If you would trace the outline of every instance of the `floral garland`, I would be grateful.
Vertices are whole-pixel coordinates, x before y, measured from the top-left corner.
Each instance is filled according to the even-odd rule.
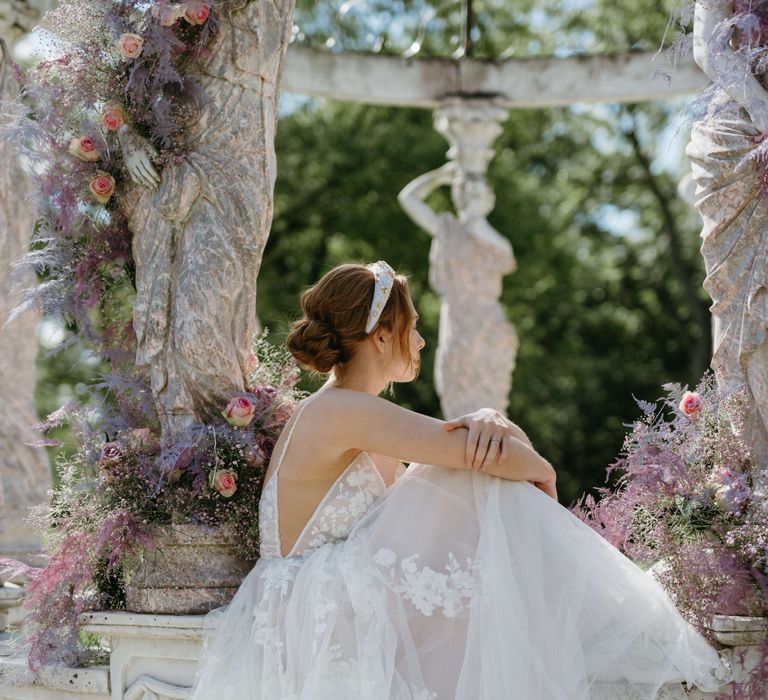
[[[138,392],[146,383],[132,368],[135,345],[130,307],[124,302],[136,275],[131,253],[131,235],[123,208],[123,199],[135,186],[126,172],[120,140],[124,132],[146,141],[157,167],[184,159],[183,131],[204,105],[207,97],[195,76],[219,28],[218,14],[227,10],[230,0],[171,2],[164,0],[63,0],[41,22],[49,34],[38,33],[42,42],[49,42],[54,58],[41,61],[25,72],[14,66],[22,94],[13,111],[21,112],[18,121],[3,130],[3,137],[10,141],[30,167],[37,219],[30,253],[18,263],[18,279],[27,279],[31,271],[45,277],[44,283],[22,291],[21,301],[10,318],[36,305],[48,316],[61,318],[76,331],[69,343],[81,343],[112,364],[114,372],[108,383]],[[152,408],[144,405],[138,411],[151,414]]]
[[[608,468],[608,475],[621,470],[615,489],[599,488],[600,501],[587,494],[571,510],[630,558],[652,567],[657,578],[669,592],[681,613],[714,643],[713,635],[706,625],[713,614],[768,616],[768,495],[756,477],[756,468],[742,434],[747,401],[743,392],[727,396],[720,391],[711,372],[704,377],[694,392],[684,390],[678,385],[665,385],[667,396],[660,405],[637,401],[644,414],[626,437],[621,457]],[[729,697],[760,700],[768,684],[768,636],[761,646],[760,660],[744,682],[732,686]]]

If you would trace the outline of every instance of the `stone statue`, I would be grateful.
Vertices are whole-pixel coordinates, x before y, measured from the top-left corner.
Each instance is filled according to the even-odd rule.
[[[29,562],[34,561],[34,554],[40,550],[40,541],[24,522],[30,507],[46,500],[51,483],[50,467],[47,455],[43,449],[30,447],[41,437],[31,427],[38,419],[34,403],[36,376],[37,334],[38,314],[30,311],[20,315],[7,325],[3,326],[11,311],[21,300],[12,290],[12,263],[26,254],[33,227],[31,184],[18,159],[13,146],[0,140],[0,160],[4,164],[0,171],[0,359],[0,488],[0,557],[9,556]],[[23,2],[19,0],[0,0],[0,34],[9,44],[0,39],[0,101],[5,102],[17,99],[19,88],[9,70],[11,46],[26,34],[50,6],[50,2]],[[35,279],[31,276],[21,286],[34,285]]]
[[[766,162],[764,157],[751,158],[768,131],[768,74],[761,72],[740,48],[748,41],[756,40],[728,30],[726,23],[742,3],[729,0],[696,2],[694,26],[694,60],[718,87],[710,115],[694,124],[686,153],[691,162],[696,206],[703,220],[701,249],[706,269],[705,288],[712,299],[714,352],[711,364],[720,385],[727,389],[745,387],[750,400],[745,439],[752,446],[754,459],[764,468],[768,484],[768,191],[766,187]],[[766,13],[761,4],[755,4],[753,12]]]
[[[276,160],[274,143],[283,60],[291,35],[294,0],[238,0],[221,4],[220,27],[198,78],[209,99],[198,120],[184,131],[184,142],[192,151],[182,163],[166,165],[159,174],[153,165],[154,149],[127,124],[118,133],[126,166],[136,185],[123,203],[133,235],[137,293],[134,308],[134,327],[137,338],[136,366],[149,368],[152,390],[166,444],[193,422],[217,418],[233,394],[244,389],[251,340],[256,329],[256,280],[272,219]]]
[[[440,325],[435,372],[436,385],[444,416],[453,417],[487,406],[506,411],[518,344],[517,334],[499,301],[504,275],[517,269],[511,243],[485,220],[495,203],[495,197],[483,174],[493,152],[488,147],[490,139],[501,130],[497,123],[501,114],[489,111],[487,104],[466,107],[454,101],[435,116],[437,127],[445,133],[449,132],[454,144],[448,155],[457,157],[436,170],[423,174],[407,185],[397,197],[410,218],[433,237],[430,253],[430,282],[441,298]],[[450,185],[452,198],[457,214],[434,212],[424,201],[431,192],[442,185]],[[484,136],[471,140],[467,138],[468,133],[477,137],[482,131]]]
[[[435,381],[444,417],[454,417],[486,405],[504,412],[507,406],[518,345],[517,334],[499,302],[504,275],[517,269],[511,243],[490,225],[486,218],[495,205],[495,197],[485,177],[488,164],[493,156],[492,142],[502,131],[501,124],[508,113],[491,98],[471,99],[452,96],[435,112],[435,128],[449,140],[448,163],[415,179],[400,192],[398,199],[409,217],[433,237],[430,253],[430,282],[441,298],[440,326],[435,368]],[[452,200],[457,213],[435,213],[424,201],[431,192],[442,185],[450,185]]]

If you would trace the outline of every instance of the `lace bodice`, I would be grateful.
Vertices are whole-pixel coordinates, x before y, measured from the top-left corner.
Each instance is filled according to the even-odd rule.
[[[384,492],[386,487],[377,466],[367,452],[362,451],[350,462],[333,483],[312,514],[286,557],[298,556],[329,542],[341,541],[347,537],[355,522],[361,518]],[[279,530],[278,495],[278,474],[301,411],[305,405],[306,400],[297,410],[280,454],[276,468],[263,488],[259,509],[260,557],[265,558],[282,557]]]

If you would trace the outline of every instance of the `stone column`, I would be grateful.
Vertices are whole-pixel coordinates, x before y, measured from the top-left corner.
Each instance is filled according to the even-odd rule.
[[[38,420],[34,403],[37,346],[36,329],[39,314],[30,311],[23,313],[3,328],[3,324],[12,308],[18,303],[18,295],[11,293],[12,262],[22,257],[27,249],[33,226],[30,183],[11,144],[0,141],[0,161],[5,165],[0,171],[0,359],[0,497],[0,555],[29,561],[32,555],[40,550],[39,540],[23,522],[29,507],[45,500],[51,480],[49,461],[43,449],[28,446],[41,437],[30,427]],[[11,43],[7,45],[0,40],[0,100],[5,101],[17,97],[18,87],[10,73],[9,66],[11,45],[23,36],[46,8],[28,3],[0,1],[0,35]],[[35,279],[23,280],[22,286],[34,285]]]

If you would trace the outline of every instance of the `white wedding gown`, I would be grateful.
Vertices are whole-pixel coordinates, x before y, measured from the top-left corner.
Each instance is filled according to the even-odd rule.
[[[716,690],[727,672],[715,650],[681,617],[659,584],[566,509],[531,484],[500,479],[481,473],[413,463],[399,480],[387,489],[373,460],[363,451],[345,468],[316,509],[288,556],[282,558],[278,532],[277,475],[304,402],[298,408],[276,468],[265,486],[260,501],[261,557],[228,605],[209,612],[205,619],[203,650],[190,699],[196,700],[582,700],[621,697],[651,700],[665,681],[684,680],[704,690]]]

